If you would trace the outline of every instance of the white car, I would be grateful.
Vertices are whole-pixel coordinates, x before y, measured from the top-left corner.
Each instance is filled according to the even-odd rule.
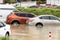
[[[14,7],[14,6],[7,4],[0,4],[0,21],[6,22],[7,16],[13,12],[21,12]]]
[[[27,23],[30,25],[35,25],[37,27],[50,26],[60,26],[60,19],[58,17],[51,15],[41,15],[33,18],[29,18],[29,20],[27,20]]]
[[[6,24],[2,22],[0,22],[0,36],[7,36],[11,35],[10,25]]]

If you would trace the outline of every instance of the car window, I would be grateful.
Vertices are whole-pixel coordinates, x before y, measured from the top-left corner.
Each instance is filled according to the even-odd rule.
[[[0,23],[0,27],[3,27],[4,25],[1,21]]]
[[[38,17],[41,19],[49,19],[49,16],[40,16],[42,17]]]
[[[51,16],[50,15],[50,20],[59,20],[57,17]]]
[[[27,17],[32,18],[36,16],[32,14],[27,14]]]
[[[19,16],[23,17],[27,17],[26,13],[23,13],[19,14]]]
[[[16,15],[22,17],[26,17],[26,14],[24,13],[16,13]]]
[[[19,16],[19,13],[15,13],[15,15]]]

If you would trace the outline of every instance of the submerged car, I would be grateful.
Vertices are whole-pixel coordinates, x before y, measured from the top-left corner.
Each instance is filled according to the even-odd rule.
[[[29,18],[29,20],[27,20],[27,23],[30,25],[35,25],[37,27],[50,26],[60,26],[60,19],[58,17],[51,15],[41,15],[33,18]]]
[[[36,15],[31,13],[23,12],[14,12],[9,15],[8,16],[6,22],[8,24],[18,25],[19,24],[26,24],[26,20],[29,18],[37,17],[36,16]]]
[[[3,23],[5,22],[0,22],[0,36],[10,36],[11,34],[10,25]]]

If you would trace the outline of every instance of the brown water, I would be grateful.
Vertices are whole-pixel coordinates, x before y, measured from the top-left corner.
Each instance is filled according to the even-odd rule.
[[[60,34],[59,29],[60,31],[60,27],[47,27],[39,28],[32,26],[21,25],[18,27],[13,27],[11,26],[12,33],[11,38],[11,40],[54,40],[59,40],[60,38],[59,39],[60,35],[59,37],[58,34],[59,36],[58,31]],[[49,37],[49,32],[52,32],[52,36],[51,39]]]

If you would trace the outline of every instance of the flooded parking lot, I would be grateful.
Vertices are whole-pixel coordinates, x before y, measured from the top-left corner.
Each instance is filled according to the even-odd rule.
[[[11,26],[12,33],[11,38],[13,40],[60,40],[59,36],[60,38],[60,27],[58,26],[45,26],[42,28],[38,28],[34,26],[32,26],[20,25],[19,27],[15,27]],[[49,37],[50,34],[48,33],[51,32],[51,37]]]

